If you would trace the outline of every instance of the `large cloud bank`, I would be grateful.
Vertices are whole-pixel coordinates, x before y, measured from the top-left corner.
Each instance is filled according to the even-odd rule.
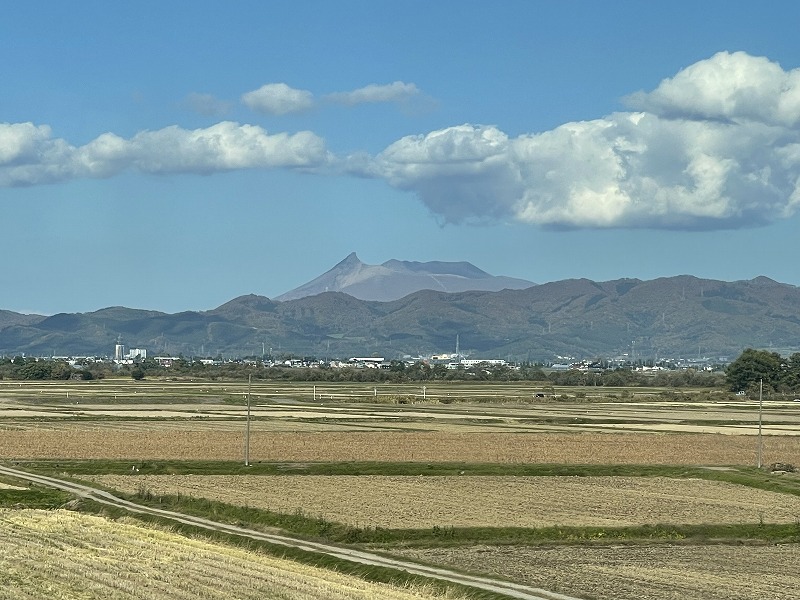
[[[110,177],[128,169],[150,174],[205,173],[243,169],[299,168],[310,171],[342,172],[382,179],[396,188],[412,192],[445,222],[516,221],[544,227],[718,229],[760,225],[793,215],[800,206],[800,69],[785,71],[777,63],[741,52],[723,52],[684,69],[649,92],[638,92],[625,99],[633,112],[619,112],[594,120],[567,123],[549,131],[510,137],[496,127],[466,124],[399,139],[375,156],[334,157],[327,150],[323,139],[311,132],[269,133],[260,127],[224,121],[204,129],[188,130],[175,126],[139,133],[127,140],[109,132],[80,147],[53,136],[49,126],[29,123],[0,123],[0,186],[36,185],[86,177]],[[269,114],[299,113],[316,103],[311,93],[281,84],[268,84],[242,97],[252,109]],[[351,105],[373,102],[402,102],[420,93],[415,85],[397,82],[330,95],[328,101]],[[206,104],[214,98],[200,98]]]
[[[239,169],[302,168],[320,167],[330,160],[323,140],[310,132],[268,134],[262,127],[222,122],[204,129],[188,130],[173,126],[155,131],[143,131],[127,140],[109,132],[80,147],[72,146],[62,139],[53,138],[49,126],[37,126],[31,123],[0,124],[0,186],[16,186],[52,183],[83,177],[103,178],[110,177],[128,169],[153,174],[172,174],[185,173],[208,174]]]
[[[793,214],[800,205],[800,70],[785,72],[778,64],[742,53],[722,53],[695,64],[664,81],[653,92],[633,94],[627,101],[639,112],[620,112],[601,119],[568,123],[546,132],[510,138],[496,127],[467,124],[398,140],[367,164],[361,161],[352,170],[385,179],[394,187],[415,192],[430,210],[450,222],[502,219],[554,227],[731,228],[763,224]]]

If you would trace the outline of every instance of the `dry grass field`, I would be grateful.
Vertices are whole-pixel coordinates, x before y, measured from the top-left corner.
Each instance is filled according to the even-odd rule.
[[[349,382],[324,383],[277,381],[254,379],[249,386],[247,381],[173,380],[169,378],[157,378],[134,381],[128,377],[87,381],[0,381],[0,399],[68,400],[74,402],[126,403],[147,401],[172,403],[179,402],[218,402],[222,400],[240,399],[250,391],[254,402],[284,400],[303,401],[397,403],[400,398],[406,401],[456,402],[460,401],[496,403],[534,401],[538,392],[548,396],[574,396],[579,393],[589,400],[632,400],[663,399],[664,388],[625,388],[586,386],[552,387],[548,382],[487,382],[433,381],[395,384],[391,383]],[[679,390],[669,390],[670,396],[678,399],[709,392],[701,388],[683,388]],[[732,393],[714,392],[719,400],[736,400]]]
[[[428,561],[477,572],[491,573],[511,580],[578,597],[596,600],[797,600],[800,587],[800,545],[762,546],[720,545],[668,545],[618,546],[549,547],[487,546],[396,550],[396,554],[418,560]]]
[[[438,432],[331,432],[301,433],[256,431],[250,436],[250,461],[325,462],[358,461],[441,463],[446,462],[499,463],[709,465],[754,465],[756,461],[757,437],[707,434],[605,433],[598,434],[474,432],[466,433]],[[243,431],[174,430],[123,431],[98,426],[90,429],[83,428],[52,431],[37,429],[3,431],[0,437],[0,460],[49,459],[211,460],[239,460],[243,457],[244,440]],[[763,461],[800,464],[800,436],[765,436],[763,443]]]
[[[377,598],[392,600],[455,598],[436,594],[429,589],[404,589],[368,583],[357,578],[265,555],[185,537],[163,530],[66,511],[0,510],[0,597],[7,600],[57,599],[172,600],[212,599],[217,600],[369,600]]]
[[[289,513],[300,510],[308,515],[360,527],[406,528],[457,527],[512,527],[587,526],[610,527],[665,524],[793,523],[800,520],[800,497],[776,493],[714,481],[652,477],[583,477],[429,476],[421,477],[288,475],[284,476],[100,475],[89,478],[94,482],[132,494],[142,487],[155,495],[180,495],[205,498],[232,504]]]

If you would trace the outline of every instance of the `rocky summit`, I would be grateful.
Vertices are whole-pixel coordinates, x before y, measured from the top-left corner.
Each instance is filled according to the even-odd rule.
[[[499,291],[505,289],[525,289],[536,284],[527,280],[491,275],[467,262],[444,262],[440,261],[422,262],[391,260],[379,265],[370,265],[362,262],[354,251],[328,271],[311,281],[275,298],[279,301],[293,300],[326,292],[341,292],[361,300],[385,302],[395,300],[422,290],[429,290],[451,293],[470,291]]]

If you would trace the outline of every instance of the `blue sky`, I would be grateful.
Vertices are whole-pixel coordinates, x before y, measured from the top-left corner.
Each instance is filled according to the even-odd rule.
[[[796,259],[800,201],[800,5],[795,2],[491,2],[409,0],[401,2],[106,2],[32,2],[5,7],[0,29],[0,200],[5,261],[0,273],[0,309],[30,313],[85,312],[116,305],[172,312],[210,309],[247,292],[275,297],[321,274],[354,250],[369,265],[392,259],[467,261],[491,273],[542,282],[581,277],[602,281],[626,277],[645,279],[684,274],[731,281],[764,275],[798,286]]]

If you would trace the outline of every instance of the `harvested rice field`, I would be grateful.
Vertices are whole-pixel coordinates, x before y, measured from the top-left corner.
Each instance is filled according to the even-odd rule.
[[[318,385],[254,381],[251,395],[246,382],[133,381],[115,379],[85,382],[0,382],[0,430],[99,428],[134,431],[160,430],[231,431],[242,427],[247,397],[251,397],[252,427],[265,432],[292,431],[296,432],[337,431],[367,432],[406,431],[541,433],[614,433],[618,432],[709,433],[729,435],[755,435],[758,430],[758,403],[720,391],[644,388],[628,389],[568,388],[544,390],[532,383],[432,383],[424,388],[417,385],[371,385],[352,383]],[[781,399],[763,403],[763,432],[772,436],[800,436],[800,405]]]
[[[387,528],[476,527],[514,527],[585,526],[612,527],[665,524],[794,523],[800,518],[800,497],[714,481],[657,477],[555,477],[459,476],[455,477],[333,476],[287,475],[283,476],[102,475],[90,477],[91,481],[132,494],[143,487],[155,495],[183,495],[288,513],[300,510],[308,515],[360,527],[371,526]]]
[[[261,382],[253,385],[249,460],[253,463],[415,463],[423,475],[428,465],[462,463],[461,476],[167,475],[79,476],[122,491],[193,496],[293,514],[297,512],[358,527],[400,528],[597,526],[792,523],[800,521],[800,497],[722,482],[658,477],[550,477],[470,476],[469,463],[587,465],[680,465],[720,469],[757,464],[758,403],[721,392],[684,393],[654,389],[584,390],[542,390],[526,384],[459,385],[389,386],[284,384]],[[280,598],[284,600],[331,598],[434,598],[428,590],[394,590],[254,554],[135,525],[63,512],[0,511],[0,598]],[[247,383],[100,381],[96,382],[0,382],[0,461],[121,460],[126,472],[144,461],[242,461]],[[671,544],[573,545],[562,539],[557,546],[474,546],[386,550],[405,556],[490,574],[588,600],[797,598],[800,545],[752,546]],[[763,403],[763,465],[778,462],[800,465],[800,405],[790,401]]]
[[[66,511],[16,510],[0,510],[0,597],[7,600],[26,600],[46,598],[142,600],[250,599],[255,600],[367,600],[377,598],[392,600],[455,598],[436,594],[427,588],[405,589],[369,583],[357,578],[266,555],[186,537],[163,530]]]
[[[639,600],[646,599],[669,600],[797,600],[800,587],[800,545],[758,546],[724,545],[645,545],[529,547],[476,545],[471,547],[418,549],[398,549],[394,553],[411,559],[434,562],[462,569],[491,574],[568,595],[596,600]]]
[[[444,432],[330,432],[304,433],[255,431],[250,438],[250,461],[326,462],[357,461],[441,463],[448,462],[497,463],[705,465],[755,465],[757,452],[757,437],[704,434],[609,433],[529,433],[483,432],[460,433]],[[244,440],[243,431],[121,431],[98,427],[94,429],[4,431],[0,437],[0,460],[51,459],[211,460],[240,460],[243,455]],[[765,436],[763,442],[763,461],[800,464],[800,436]]]

